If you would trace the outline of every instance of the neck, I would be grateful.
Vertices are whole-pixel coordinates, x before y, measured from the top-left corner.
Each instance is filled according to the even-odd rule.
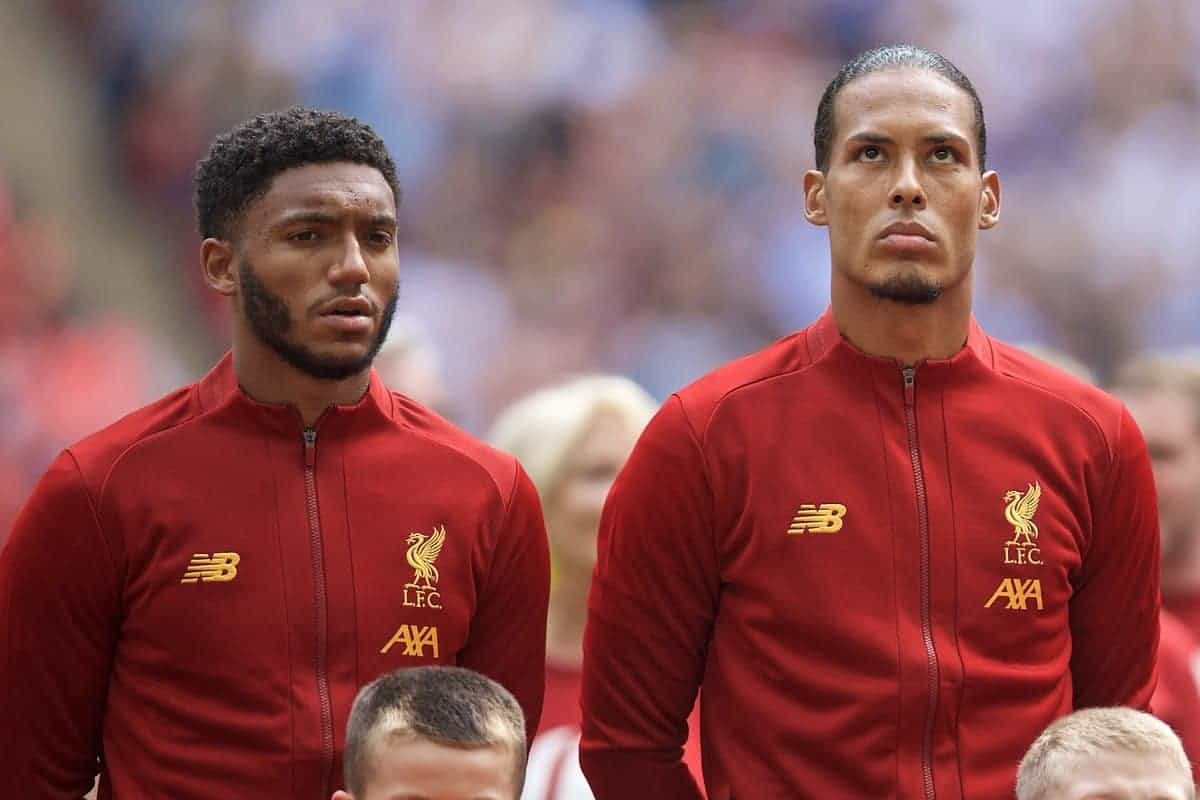
[[[922,305],[908,305],[876,297],[865,287],[851,282],[834,270],[831,296],[833,313],[841,334],[860,350],[874,356],[892,358],[906,366],[911,366],[923,360],[950,358],[962,349],[966,341],[970,325],[971,305],[970,276],[946,291],[933,302]]]
[[[583,656],[582,647],[587,605],[587,597],[590,575],[576,576],[556,575],[550,598],[547,626],[547,658],[555,663],[568,666],[580,666]]]
[[[1200,591],[1200,546],[1191,546],[1179,553],[1172,553],[1162,559],[1163,570],[1161,580],[1161,590],[1164,595],[1183,594],[1191,595]]]
[[[332,405],[352,405],[362,398],[369,385],[369,369],[341,380],[324,380],[312,377],[290,365],[249,332],[242,336],[235,335],[233,347],[233,366],[239,385],[253,399],[262,403],[293,406],[297,409],[306,428],[313,427],[323,412]]]

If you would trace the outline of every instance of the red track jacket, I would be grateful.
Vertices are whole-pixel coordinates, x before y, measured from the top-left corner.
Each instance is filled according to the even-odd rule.
[[[901,370],[894,361],[863,355],[841,337],[829,312],[817,324],[717,371],[670,398],[643,436],[609,496],[602,523],[585,640],[582,764],[599,800],[696,798],[698,794],[679,755],[695,693],[702,686],[701,723],[705,781],[711,799],[1011,798],[1017,762],[1047,723],[1078,706],[1123,704],[1145,708],[1154,688],[1159,606],[1157,513],[1150,467],[1140,432],[1118,401],[984,334],[973,321],[966,348],[952,358]]]
[[[387,670],[421,664],[458,664],[487,674],[511,690],[524,708],[530,735],[538,726],[542,693],[549,551],[536,491],[514,459],[484,446],[371,377],[369,392],[356,405],[331,409],[307,432],[294,408],[258,404],[238,389],[228,356],[208,376],[67,449],[50,468],[19,517],[0,564],[0,796],[79,798],[91,787],[99,756],[104,762],[100,798],[306,798],[326,800],[340,784],[345,725],[357,688]]]

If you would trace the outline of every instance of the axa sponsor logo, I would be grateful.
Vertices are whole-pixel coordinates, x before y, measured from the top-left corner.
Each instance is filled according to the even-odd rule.
[[[428,651],[435,659],[439,657],[439,651],[438,630],[436,626],[425,626],[414,624],[405,623],[400,626],[380,651],[380,654],[386,654],[395,647],[399,646],[403,647],[402,655],[412,657],[425,657]]]

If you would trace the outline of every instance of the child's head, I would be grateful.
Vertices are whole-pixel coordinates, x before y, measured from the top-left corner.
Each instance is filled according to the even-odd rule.
[[[1095,708],[1078,711],[1051,724],[1032,745],[1020,764],[1017,781],[1017,800],[1196,800],[1191,768],[1179,739],[1167,725],[1149,714],[1126,708]]]
[[[335,793],[334,800],[384,800],[395,797],[417,800],[448,800],[486,798],[490,800],[517,800],[523,783],[526,751],[523,713],[513,696],[496,682],[469,670],[451,667],[421,667],[390,672],[364,687],[358,694],[349,717],[344,758],[344,773],[347,791]]]

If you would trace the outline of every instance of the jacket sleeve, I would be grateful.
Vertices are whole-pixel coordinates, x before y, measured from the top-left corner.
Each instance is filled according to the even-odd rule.
[[[540,722],[545,684],[546,623],[549,593],[549,550],[541,508],[536,489],[522,468],[516,464],[516,477],[506,507],[483,590],[479,596],[467,643],[459,656],[459,665],[481,672],[507,688],[519,702],[525,715],[527,742],[531,742]]]
[[[101,749],[101,733],[111,664],[119,627],[120,599],[115,562],[104,539],[76,461],[65,451],[47,471],[18,517],[0,559],[0,709],[0,771],[6,785],[20,788],[22,798],[81,798],[92,788]]]
[[[632,797],[652,797],[658,800],[694,800],[702,797],[682,758],[690,714],[702,676],[718,598],[718,562],[714,542],[713,498],[700,447],[678,397],[671,397],[647,428],[609,494],[602,517],[598,545],[598,559],[590,591],[583,666],[581,764],[597,800],[621,800]]]
[[[1075,707],[1123,705],[1148,710],[1155,687],[1160,605],[1159,533],[1156,496],[1148,454],[1141,433],[1128,412],[1123,410],[1107,485],[1099,503],[1093,505],[1093,533],[1070,602],[1072,645],[1071,666]]]

